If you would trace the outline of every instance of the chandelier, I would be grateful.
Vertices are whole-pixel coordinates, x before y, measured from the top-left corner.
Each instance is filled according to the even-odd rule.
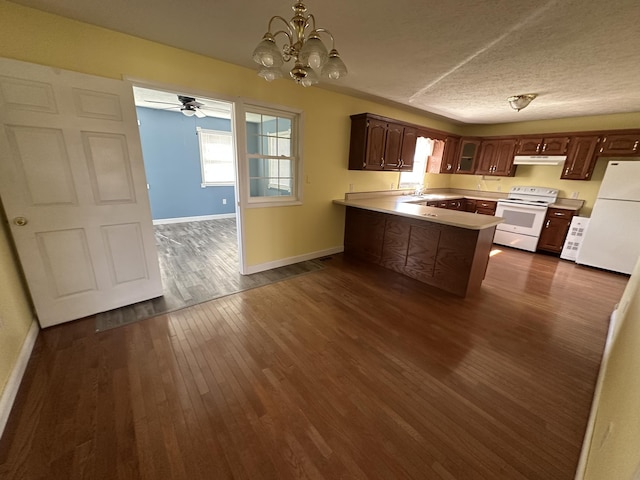
[[[296,1],[292,8],[294,12],[293,18],[289,21],[280,16],[274,16],[269,20],[268,31],[253,52],[253,60],[261,66],[258,75],[268,81],[283,77],[281,67],[285,62],[294,61],[294,65],[289,74],[295,82],[305,87],[313,85],[319,82],[319,74],[334,81],[347,75],[347,69],[335,48],[335,39],[327,29],[316,27],[315,18],[312,14],[305,16],[307,9],[302,1]],[[332,42],[332,48],[329,52],[320,38],[321,33],[329,36]],[[286,30],[279,30],[272,33],[272,24],[277,20],[282,21]],[[286,37],[287,42],[280,48],[276,43],[275,38],[279,35]],[[308,36],[304,33],[310,28]]]

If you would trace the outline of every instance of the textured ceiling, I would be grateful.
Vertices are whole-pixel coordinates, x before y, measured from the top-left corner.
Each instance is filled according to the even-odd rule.
[[[640,0],[558,0],[554,1],[510,0],[455,0],[446,2],[431,0],[309,0],[305,3],[319,25],[330,30],[336,39],[336,46],[350,72],[346,78],[319,86],[397,103],[466,123],[497,123],[640,111]],[[291,0],[192,0],[188,2],[171,0],[14,0],[14,2],[202,54],[254,69],[250,54],[266,30],[269,18],[275,14],[291,18]],[[517,113],[508,106],[507,96],[536,92],[539,96],[525,109]]]

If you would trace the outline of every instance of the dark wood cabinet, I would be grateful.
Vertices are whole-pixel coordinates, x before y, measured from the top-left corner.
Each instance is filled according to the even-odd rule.
[[[486,140],[482,141],[478,166],[475,173],[483,175],[500,176],[514,176],[516,167],[513,164],[516,145],[517,140],[514,137],[510,139],[500,139]]]
[[[566,155],[570,139],[567,135],[562,137],[524,137],[519,140],[516,152],[516,155]]]
[[[570,144],[566,159],[563,168],[561,179],[578,180],[589,180],[593,172],[597,159],[596,153],[600,137],[596,135],[590,136],[578,136],[572,138]]]
[[[432,222],[365,210],[354,207],[347,207],[345,230],[345,255],[366,260],[415,279],[428,285],[433,286],[462,297],[478,291],[484,277],[495,231],[495,226],[479,230],[466,229]]]
[[[360,170],[391,170],[395,171],[412,170],[417,138],[417,129],[412,126],[394,122],[384,118],[367,114],[351,115],[351,137],[349,159],[349,169]]]
[[[497,201],[485,200],[475,200],[475,213],[493,216],[495,216],[495,212],[497,207]]]
[[[439,172],[440,173],[454,173],[456,166],[456,162],[460,141],[460,137],[447,137],[444,141],[444,150],[443,150],[441,166]]]
[[[455,169],[454,173],[459,174],[475,174],[476,170],[477,158],[481,141],[480,139],[464,138],[460,140],[460,146],[458,150],[458,153],[455,164]]]
[[[623,155],[631,155],[640,154],[640,133],[635,133],[633,134],[618,134],[604,135],[599,149],[599,155],[610,155],[614,156]]]
[[[577,211],[564,209],[548,208],[544,225],[542,229],[537,248],[539,250],[555,253],[561,253],[563,246],[571,224],[571,220],[577,213]]]
[[[345,224],[345,235],[344,252],[371,262],[378,263],[382,257],[382,242],[384,237],[385,225],[385,218],[379,214],[367,210],[351,208],[347,208]]]

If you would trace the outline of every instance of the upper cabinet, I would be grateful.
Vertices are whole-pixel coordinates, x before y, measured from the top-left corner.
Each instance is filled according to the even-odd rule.
[[[633,134],[618,134],[604,135],[599,150],[599,155],[603,156],[607,155],[611,156],[624,155],[631,155],[640,154],[640,133]]]
[[[455,165],[455,174],[472,174],[476,173],[476,167],[481,140],[478,138],[462,138],[460,141],[460,147],[457,149],[458,153]]]
[[[550,137],[546,138],[542,137],[522,137],[518,143],[516,155],[566,155],[570,139],[567,135],[562,137]]]
[[[481,144],[478,166],[475,172],[476,174],[496,176],[515,176],[515,167],[513,164],[517,140],[516,138],[507,138],[505,139],[499,139],[483,140]]]
[[[368,114],[351,115],[351,137],[349,159],[349,169],[360,170],[391,170],[395,171],[412,170],[417,138],[417,129],[412,126],[394,122],[384,118]]]
[[[596,153],[600,137],[595,134],[590,136],[577,136],[572,138],[562,172],[561,179],[576,180],[590,180],[594,168],[597,160]]]
[[[454,173],[456,161],[456,157],[460,140],[459,137],[448,136],[444,140],[434,139],[432,154],[429,157],[427,167],[427,173],[442,173],[449,174]]]

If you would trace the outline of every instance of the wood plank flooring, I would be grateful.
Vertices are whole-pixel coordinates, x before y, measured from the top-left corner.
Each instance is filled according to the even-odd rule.
[[[445,479],[571,480],[577,465],[610,314],[627,281],[627,277],[583,267],[548,256],[507,249],[491,258],[481,294],[463,300],[389,271],[336,256],[322,270],[97,334],[91,318],[47,329],[40,334],[0,446],[0,478],[7,479]]]
[[[147,318],[170,312],[229,294],[253,288],[323,268],[322,263],[316,260],[306,261],[249,275],[240,275],[239,268],[236,222],[235,218],[158,225],[154,226],[155,237],[163,287],[163,296],[105,312],[96,315],[96,331],[103,331]]]

